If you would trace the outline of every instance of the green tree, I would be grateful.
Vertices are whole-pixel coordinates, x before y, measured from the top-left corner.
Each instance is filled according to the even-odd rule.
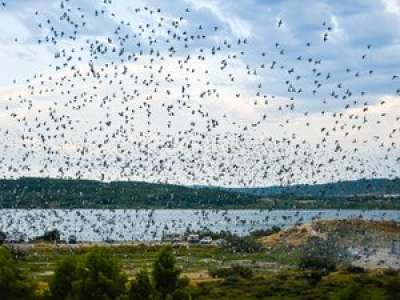
[[[65,257],[58,265],[52,278],[49,284],[49,289],[52,299],[57,299],[61,300],[68,299],[72,297],[72,293],[73,285],[78,279],[78,259],[75,255],[70,257]]]
[[[5,232],[1,231],[0,232],[0,245],[2,245],[5,241],[7,237],[7,234]]]
[[[56,242],[60,241],[61,234],[60,233],[57,229],[53,229],[55,230],[46,231],[42,237],[41,238],[46,241],[52,241]]]
[[[172,247],[168,246],[162,249],[154,263],[152,275],[155,289],[159,292],[161,299],[166,299],[167,295],[172,295],[178,287],[178,283],[179,277],[181,270],[177,268],[176,263],[176,259],[173,253]]]
[[[172,295],[172,300],[187,300],[191,299],[189,291],[185,288],[180,288],[182,289],[177,289]]]
[[[34,298],[34,287],[32,283],[29,279],[24,276],[18,268],[16,260],[12,257],[9,251],[5,247],[0,247],[0,299],[15,300],[25,299],[28,300]]]
[[[345,253],[343,249],[339,246],[334,238],[329,237],[325,240],[317,237],[311,237],[302,248],[301,253],[299,267],[302,269],[307,269],[321,271],[325,273],[328,273],[336,270],[336,267],[339,262],[343,261],[345,257]]]
[[[127,280],[126,276],[122,271],[121,265],[119,261],[112,257],[108,251],[100,249],[95,249],[87,254],[83,257],[76,259],[67,259],[60,263],[56,269],[54,278],[50,285],[50,294],[53,299],[96,300],[111,300],[120,299],[125,293],[125,285]]]
[[[141,270],[137,275],[135,280],[131,285],[129,292],[129,300],[149,300],[154,299],[154,290],[150,279],[149,274],[146,270]]]
[[[191,299],[190,293],[188,288],[190,281],[190,279],[186,276],[178,278],[177,288],[172,295],[172,299],[175,300],[187,300]]]

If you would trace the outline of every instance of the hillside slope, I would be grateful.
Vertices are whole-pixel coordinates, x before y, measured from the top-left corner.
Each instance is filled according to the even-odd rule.
[[[283,196],[298,198],[336,198],[340,197],[344,198],[361,197],[380,197],[386,195],[400,196],[400,179],[359,179],[361,180],[334,182],[334,183],[307,185],[275,186],[268,187],[246,188],[240,188],[228,189],[232,191],[255,195],[264,197]]]
[[[343,208],[366,209],[400,209],[400,180],[379,179],[351,181],[317,185],[298,185],[283,187],[249,188],[237,188],[229,189],[217,187],[193,187],[177,185],[140,182],[131,181],[106,183],[98,181],[75,179],[21,178],[19,179],[0,179],[0,208],[132,208],[216,208],[220,209],[237,208],[292,209],[314,209]]]
[[[0,208],[204,208],[237,207],[250,205],[256,202],[257,196],[208,188],[194,189],[184,186],[138,182],[114,182],[108,183],[86,180],[72,180],[37,178],[22,178],[15,180],[0,180]]]

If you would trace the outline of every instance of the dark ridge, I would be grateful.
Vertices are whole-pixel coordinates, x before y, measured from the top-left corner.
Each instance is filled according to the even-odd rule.
[[[194,208],[203,209],[208,208],[222,209],[245,208],[289,209],[298,208],[316,209],[329,208],[386,209],[400,209],[400,179],[365,179],[324,184],[263,187],[257,188],[229,188],[198,186],[183,186],[179,185],[133,181],[117,181],[108,183],[94,180],[74,179],[29,178],[24,177],[19,179],[0,179],[0,208],[101,208],[124,209],[157,208],[174,208],[187,209]]]
[[[72,179],[26,178],[0,180],[0,208],[202,208],[239,207],[255,204],[257,196],[229,191],[223,191],[213,188],[207,188],[195,189],[179,185],[138,182],[112,182],[108,183],[90,180]]]

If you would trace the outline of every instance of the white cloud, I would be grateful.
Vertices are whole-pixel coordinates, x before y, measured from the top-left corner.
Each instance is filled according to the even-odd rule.
[[[382,0],[383,3],[387,12],[400,16],[400,0]]]
[[[209,10],[212,13],[223,23],[228,24],[233,34],[237,37],[248,37],[252,35],[252,27],[250,23],[236,15],[233,11],[229,9],[229,6],[224,5],[220,2],[216,0],[186,0],[186,2],[190,3],[196,10],[205,9]]]

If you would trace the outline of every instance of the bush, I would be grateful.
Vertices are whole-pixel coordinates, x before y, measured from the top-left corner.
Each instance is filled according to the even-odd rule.
[[[2,231],[0,231],[0,245],[1,245],[6,241],[7,235],[7,234]]]
[[[209,275],[214,278],[225,278],[232,275],[233,273],[232,269],[230,268],[212,268],[208,270]]]
[[[56,242],[60,241],[60,236],[61,236],[60,232],[56,229],[48,231],[47,231],[41,236],[34,238],[37,240],[51,241]]]
[[[28,300],[34,298],[34,287],[30,280],[24,276],[18,268],[17,263],[8,250],[4,247],[0,247],[0,299],[15,300],[25,299]]]
[[[250,267],[238,265],[233,265],[232,267],[232,271],[239,276],[243,278],[250,279],[253,277],[253,271]]]
[[[263,229],[257,230],[250,232],[250,235],[256,238],[268,236],[279,232],[281,231],[281,228],[278,226],[273,225],[272,228],[264,230]]]
[[[73,284],[79,280],[78,271],[78,260],[77,256],[65,257],[60,263],[59,263],[49,284],[50,293],[53,299],[67,299],[72,293],[73,288]]]
[[[53,299],[61,300],[64,299],[95,300],[105,300],[118,299],[125,294],[125,284],[127,280],[126,276],[122,271],[120,262],[111,256],[109,252],[101,249],[96,249],[81,257],[64,259],[56,268],[54,277],[50,284],[50,294]]]
[[[326,274],[325,273],[324,271],[316,270],[313,270],[309,271],[305,271],[304,274],[305,279],[312,285],[314,286],[321,281],[322,277]]]
[[[154,291],[148,272],[145,270],[141,270],[137,275],[135,280],[131,285],[129,292],[129,300],[149,300],[154,299]]]
[[[254,236],[245,236],[243,237],[235,235],[229,235],[225,237],[225,242],[223,246],[224,249],[234,253],[255,253],[261,251],[262,249],[261,245],[259,244]]]
[[[241,277],[247,279],[251,279],[253,276],[253,270],[250,268],[245,266],[237,265],[233,265],[232,267],[226,268],[211,269],[208,271],[210,275],[211,276],[215,278],[220,278],[237,277]]]
[[[190,293],[187,288],[183,288],[181,289],[177,289],[172,295],[172,300],[187,300],[191,299]]]
[[[350,265],[346,267],[346,271],[350,273],[361,274],[366,272],[366,270],[364,268],[356,266]]]
[[[300,258],[299,267],[302,269],[308,269],[322,271],[328,273],[336,270],[336,266],[340,259],[342,253],[340,250],[332,240],[324,240],[316,237],[312,237],[306,243],[301,250],[301,254]]]

